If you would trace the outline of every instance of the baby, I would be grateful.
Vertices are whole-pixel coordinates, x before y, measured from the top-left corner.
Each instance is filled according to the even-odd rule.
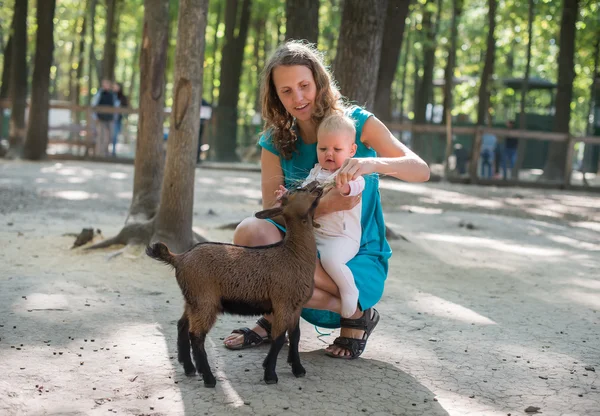
[[[335,212],[319,217],[317,221],[320,227],[315,229],[315,236],[322,266],[337,285],[341,296],[341,315],[347,319],[356,312],[358,297],[358,292],[352,272],[345,264],[358,253],[361,237],[361,218],[362,204],[358,203],[355,207],[350,210]],[[335,179],[337,172],[345,161],[355,155],[357,148],[355,141],[356,132],[353,120],[341,114],[337,114],[328,117],[321,122],[317,134],[317,150],[318,162],[310,172],[303,184],[303,186],[315,180],[325,186],[335,186]],[[357,179],[346,183],[340,191],[344,196],[355,196],[361,194],[364,189],[365,181],[362,176]],[[277,193],[280,197],[286,190],[282,187]]]

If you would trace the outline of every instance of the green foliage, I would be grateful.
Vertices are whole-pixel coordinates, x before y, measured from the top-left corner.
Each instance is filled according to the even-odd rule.
[[[496,122],[515,117],[520,98],[519,92],[502,86],[501,79],[524,76],[528,38],[527,31],[528,1],[506,0],[498,3],[496,37],[497,47],[492,96],[493,114]],[[285,0],[253,0],[248,41],[245,48],[240,90],[239,111],[240,123],[250,124],[257,109],[257,96],[259,92],[259,74],[268,56],[285,37]],[[488,0],[460,0],[464,3],[458,26],[458,43],[455,76],[463,81],[455,86],[453,115],[465,114],[473,120],[477,105],[477,91],[484,58],[487,29]],[[585,131],[594,63],[594,42],[600,35],[600,7],[598,1],[582,0],[577,27],[572,131],[579,135]],[[55,21],[55,54],[51,77],[52,98],[69,99],[69,74],[76,73],[79,57],[79,39],[83,17],[88,15],[87,2],[79,0],[60,0],[57,5]],[[532,42],[531,77],[557,82],[558,41],[562,2],[550,0],[536,0]],[[124,84],[126,93],[131,91],[132,81],[139,82],[139,65],[135,54],[141,39],[143,19],[143,0],[122,0],[115,75]],[[402,94],[401,79],[406,74],[405,111],[413,110],[414,83],[422,69],[424,33],[421,26],[424,12],[428,9],[435,17],[437,0],[418,0],[413,2],[407,21],[405,39],[410,36],[410,53],[406,67],[398,65],[393,88],[393,102],[397,109]],[[224,33],[224,12],[226,0],[210,0],[209,5],[204,68],[203,98],[218,101],[220,64]],[[328,65],[333,61],[339,33],[342,0],[321,0],[319,49],[325,52]],[[442,80],[450,34],[452,0],[443,0],[437,39],[434,80]],[[167,67],[167,106],[172,104],[172,85],[177,24],[178,1],[171,1],[169,14],[171,33]],[[102,60],[106,13],[104,1],[98,0],[95,25],[96,41],[93,49],[98,60]],[[550,93],[542,91],[533,91],[528,95],[527,106],[528,112],[547,113],[552,103]],[[2,0],[0,4],[1,46],[8,40],[14,0]],[[31,0],[28,21],[28,60],[31,64],[35,48],[35,1]],[[85,52],[83,77],[80,81],[83,102],[87,96],[88,56]],[[434,87],[434,104],[442,105],[442,87]],[[138,86],[134,85],[131,103],[137,107]],[[90,45],[89,27],[85,34],[86,52]],[[93,79],[93,94],[98,82],[94,72]],[[405,44],[399,61],[404,62]],[[0,67],[5,58],[0,55]],[[255,44],[260,49],[255,54]]]

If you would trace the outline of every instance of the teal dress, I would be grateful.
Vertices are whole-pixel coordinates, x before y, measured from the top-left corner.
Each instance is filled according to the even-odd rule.
[[[365,188],[362,194],[362,213],[361,222],[362,228],[361,245],[358,253],[352,260],[347,263],[353,274],[359,293],[359,302],[361,310],[367,309],[375,305],[381,299],[388,270],[388,260],[391,255],[391,249],[385,237],[385,227],[379,191],[379,181],[378,174],[372,174],[365,177]],[[286,188],[291,189],[301,184],[317,162],[317,156],[316,143],[307,144],[299,137],[296,146],[297,150],[289,160],[280,157]],[[372,149],[367,148],[360,140],[364,123],[373,114],[359,107],[354,107],[347,110],[347,115],[355,121],[357,151],[355,157],[376,157],[376,152]],[[340,315],[334,312],[304,308],[302,314],[302,318],[315,325],[327,328],[340,328]],[[280,156],[273,143],[270,135],[266,134],[260,138],[258,145],[276,155]]]

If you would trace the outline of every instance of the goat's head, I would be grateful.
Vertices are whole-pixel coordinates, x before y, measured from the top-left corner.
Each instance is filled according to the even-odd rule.
[[[304,186],[296,189],[285,194],[281,199],[281,206],[274,208],[261,211],[256,213],[255,216],[260,219],[274,218],[280,215],[299,218],[313,217],[316,208],[323,193],[323,189],[316,180]]]

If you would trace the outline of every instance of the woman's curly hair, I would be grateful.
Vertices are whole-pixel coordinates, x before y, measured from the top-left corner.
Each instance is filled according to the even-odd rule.
[[[292,66],[301,65],[310,69],[313,75],[316,87],[316,96],[314,102],[314,109],[311,117],[318,127],[321,121],[326,117],[337,111],[342,113],[344,106],[340,94],[328,70],[324,65],[322,55],[313,44],[305,42],[292,40],[280,45],[271,56],[265,66],[261,78],[261,94],[262,116],[265,121],[264,126],[264,132],[269,132],[275,147],[284,159],[290,159],[296,148],[297,136],[294,129],[295,119],[287,111],[279,99],[273,80],[273,70],[279,66]]]

